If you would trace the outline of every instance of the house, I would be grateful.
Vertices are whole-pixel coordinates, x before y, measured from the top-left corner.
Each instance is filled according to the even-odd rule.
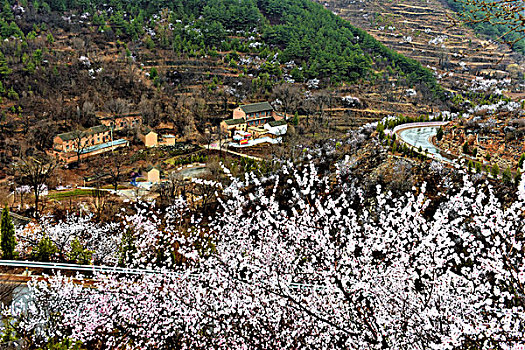
[[[148,166],[148,167],[144,169],[145,175],[146,173],[146,178],[147,182],[154,183],[159,183],[160,181],[160,176],[161,172],[159,168],[154,166]]]
[[[166,135],[162,135],[159,141],[159,145],[164,146],[174,146],[176,142],[176,137],[177,136],[168,134]]]
[[[103,125],[99,125],[83,131],[79,130],[65,133],[58,134],[53,141],[53,149],[59,152],[66,152],[75,151],[80,148],[83,148],[100,144],[111,141],[109,128]]]
[[[287,122],[284,120],[275,120],[277,121],[272,121],[266,124],[265,125],[264,127],[268,132],[267,136],[274,138],[277,138],[282,136],[286,134],[287,132]]]
[[[236,130],[234,132],[233,138],[234,142],[230,143],[230,146],[237,147],[248,147],[263,143],[277,144],[282,142],[282,138],[287,132],[287,122],[284,120],[274,120],[265,124],[263,128],[259,127],[248,127],[248,131]]]
[[[247,125],[245,120],[241,118],[242,119],[234,119],[226,120],[221,122],[221,130],[227,134],[232,135],[236,130],[241,131],[246,131],[247,129]]]
[[[233,119],[242,119],[246,121],[249,126],[258,126],[263,125],[267,122],[274,119],[276,113],[271,105],[267,102],[258,103],[245,105],[236,108],[233,112]]]
[[[237,107],[233,112],[233,119],[226,120],[221,123],[221,129],[230,136],[234,134],[236,130],[248,131],[249,127],[261,128],[269,122],[283,119],[283,116],[279,115],[268,102],[263,102],[261,103],[250,104]]]
[[[104,125],[99,125],[83,131],[79,130],[58,134],[53,141],[53,148],[50,153],[54,155],[60,160],[69,163],[94,155],[106,152],[116,148],[128,146],[129,142],[125,139],[111,140],[110,129]]]
[[[147,147],[170,146],[174,146],[176,143],[176,136],[169,134],[160,135],[156,132],[147,127],[143,129],[143,130],[139,136],[142,141],[143,141],[145,146]]]
[[[136,114],[129,114],[117,116],[113,116],[103,117],[99,119],[102,125],[104,125],[110,128],[113,127],[113,130],[116,131],[138,127],[142,125],[142,115],[134,113]]]

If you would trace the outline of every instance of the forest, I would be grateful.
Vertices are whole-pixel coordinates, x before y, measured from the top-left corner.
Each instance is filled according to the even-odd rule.
[[[158,45],[178,51],[208,51],[217,49],[226,50],[240,47],[234,35],[248,37],[261,32],[265,45],[260,45],[258,51],[269,54],[269,47],[277,49],[276,62],[284,63],[293,60],[302,67],[294,74],[301,79],[330,77],[333,81],[353,81],[374,76],[373,64],[389,64],[407,76],[410,84],[424,83],[436,93],[441,92],[432,74],[417,62],[400,55],[387,48],[365,32],[353,26],[319,5],[307,0],[289,0],[285,1],[267,0],[245,0],[241,1],[225,0],[154,1],[88,0],[69,1],[63,0],[50,0],[46,2],[30,1],[32,7],[41,15],[54,11],[67,11],[82,14],[87,18],[92,14],[92,24],[98,27],[100,31],[112,31],[123,40],[137,40],[147,37],[147,41],[156,41]],[[3,5],[0,23],[2,38],[13,36],[23,38],[30,34],[32,28],[25,26],[21,29],[14,17],[12,6],[15,1],[5,1]],[[147,33],[145,24],[149,18],[154,18],[162,29],[156,33]],[[159,18],[158,14],[163,10],[169,10],[167,18]],[[26,0],[21,2],[23,7],[29,5]]]

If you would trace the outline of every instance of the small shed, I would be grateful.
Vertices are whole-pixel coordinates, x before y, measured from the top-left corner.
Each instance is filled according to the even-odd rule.
[[[156,147],[158,144],[158,134],[154,131],[148,128],[144,128],[141,133],[140,137],[146,147]]]
[[[159,168],[155,166],[148,166],[148,167],[144,169],[147,181],[147,182],[154,183],[159,183],[160,181],[160,174],[161,172]]]
[[[165,135],[162,135],[162,145],[168,146],[172,146],[176,144],[176,136],[174,135],[169,134]]]

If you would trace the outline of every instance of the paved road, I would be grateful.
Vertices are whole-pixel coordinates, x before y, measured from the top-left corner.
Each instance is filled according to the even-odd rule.
[[[208,145],[201,145],[201,147],[207,150],[214,150],[226,152],[233,155],[246,158],[252,159],[258,161],[265,161],[262,158],[254,156],[244,154],[233,151],[226,148],[225,141],[223,141],[222,144],[222,150],[221,148],[217,142],[210,144],[209,148],[208,149]]]
[[[431,141],[432,137],[436,135],[438,129],[449,122],[437,121],[434,122],[422,122],[403,124],[395,127],[392,133],[397,134],[400,140],[417,151],[421,145],[422,151],[427,151],[426,155],[433,159],[455,166],[457,165],[457,163],[442,156],[441,150],[434,145]]]

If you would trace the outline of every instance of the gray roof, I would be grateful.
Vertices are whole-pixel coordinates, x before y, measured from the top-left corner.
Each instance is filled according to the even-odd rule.
[[[263,103],[258,103],[245,105],[240,107],[245,113],[253,113],[267,111],[273,111],[273,107],[267,102],[261,102]]]
[[[268,123],[271,127],[273,127],[285,125],[288,123],[283,119],[283,120],[272,121]]]
[[[160,173],[161,169],[159,167],[150,165],[144,169],[147,172],[149,172],[153,170],[154,169],[158,170]]]
[[[106,126],[102,125],[98,125],[84,131],[80,131],[80,130],[63,133],[62,133],[56,136],[60,137],[63,141],[67,141],[75,139],[79,137],[83,137],[107,131],[110,129]]]
[[[245,123],[245,120],[241,118],[237,119],[233,119],[225,120],[225,123],[228,125],[236,125]]]

